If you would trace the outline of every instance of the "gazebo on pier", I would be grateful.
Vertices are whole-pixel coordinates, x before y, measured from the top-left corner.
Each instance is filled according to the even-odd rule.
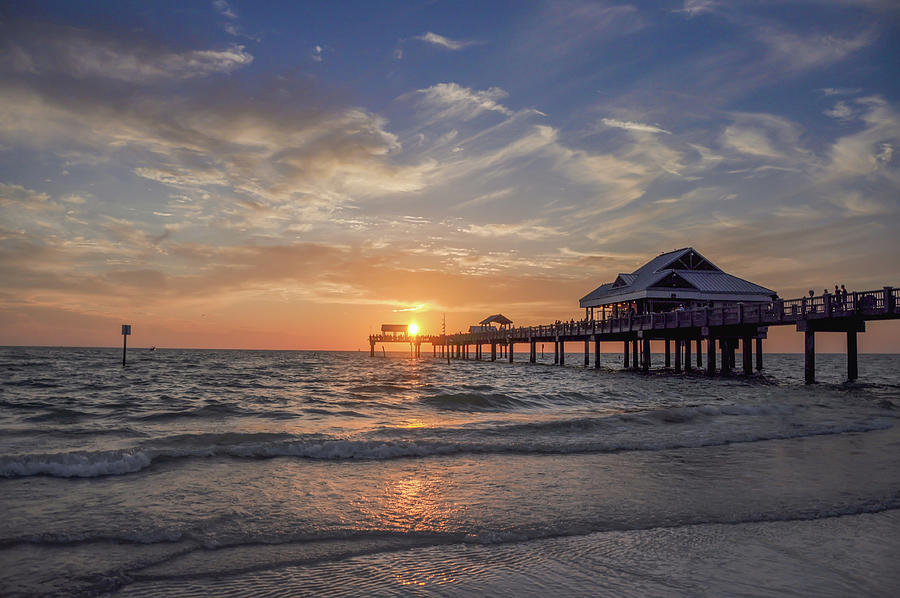
[[[600,286],[580,300],[580,306],[584,308],[586,320],[604,319],[630,313],[632,309],[638,314],[704,307],[721,307],[738,303],[753,303],[770,302],[778,298],[776,292],[723,271],[690,246],[660,255],[630,274],[620,273],[614,281]]]

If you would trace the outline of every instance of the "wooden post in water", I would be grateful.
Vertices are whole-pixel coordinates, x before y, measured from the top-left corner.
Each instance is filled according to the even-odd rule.
[[[530,339],[530,363],[536,363],[536,342],[534,339]]]
[[[495,362],[496,361],[497,353],[497,347],[496,342],[492,341],[491,344],[491,362]]]
[[[650,340],[649,338],[644,338],[643,341],[642,351],[643,353],[643,361],[642,368],[644,373],[648,373],[650,368],[651,361]]]
[[[729,348],[730,340],[722,337],[719,341],[720,346],[722,367],[721,368],[721,372],[723,376],[731,374],[731,368],[729,352]]]
[[[564,343],[565,343],[564,339],[560,338],[559,343],[559,365],[564,367],[565,363],[565,347]]]
[[[707,340],[707,375],[714,376],[716,372],[716,340],[711,336]]]
[[[675,373],[681,373],[682,369],[682,349],[681,345],[682,343],[681,339],[674,339],[675,351]]]
[[[594,364],[595,369],[600,369],[601,343],[599,335],[594,335],[594,342],[595,362],[595,366]]]
[[[805,346],[804,347],[804,362],[805,384],[813,384],[815,381],[815,332],[807,329],[804,333]]]
[[[509,363],[513,363],[514,351],[514,344],[510,339],[508,346],[508,359]]]
[[[666,338],[664,342],[665,348],[665,367],[670,369],[671,365],[671,356],[670,343],[670,339]]]
[[[847,330],[847,355],[848,381],[855,381],[858,377],[857,332],[854,330]]]
[[[684,368],[686,372],[692,371],[691,345],[691,339],[689,338],[684,340],[684,349],[685,353]]]
[[[627,369],[629,368],[629,341],[625,340],[624,343],[624,368]]]
[[[763,367],[763,347],[762,338],[755,338],[756,350],[756,371],[762,371]]]
[[[127,337],[131,334],[131,325],[127,325],[123,324],[121,329],[123,338],[122,366],[125,367],[126,365]]]
[[[741,341],[742,345],[742,353],[743,371],[746,377],[752,375],[752,342],[750,336],[744,336]]]
[[[698,337],[696,340],[696,353],[697,357],[696,358],[697,362],[696,364],[698,369],[702,369],[703,364],[702,361],[702,346],[701,339]]]
[[[553,364],[558,364],[559,362],[559,341],[558,336],[554,341],[554,359]]]
[[[374,357],[375,355],[375,343],[372,339],[369,343],[370,345],[370,357]]]
[[[637,339],[635,339],[631,342],[633,343],[632,348],[632,365],[635,370],[640,367],[639,356],[639,343]]]
[[[590,346],[589,339],[585,337],[584,344],[584,367],[589,367],[589,358]]]

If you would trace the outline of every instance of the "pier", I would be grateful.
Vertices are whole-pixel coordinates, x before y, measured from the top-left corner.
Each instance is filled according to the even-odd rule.
[[[815,334],[828,332],[845,334],[847,345],[847,379],[858,379],[857,335],[866,331],[866,322],[900,319],[900,289],[886,286],[876,290],[849,293],[844,301],[830,294],[788,300],[691,309],[569,322],[447,335],[371,335],[369,339],[371,356],[377,344],[391,342],[410,343],[419,357],[421,344],[431,344],[434,357],[484,360],[483,348],[490,346],[489,361],[505,358],[512,363],[515,344],[528,344],[529,362],[536,363],[536,343],[554,343],[554,364],[565,365],[565,342],[584,344],[584,367],[590,367],[590,350],[593,343],[594,368],[600,368],[601,344],[609,342],[623,343],[622,361],[625,368],[648,372],[651,367],[650,340],[665,343],[665,367],[681,373],[703,368],[708,375],[730,375],[736,368],[736,350],[741,349],[743,374],[763,369],[763,342],[770,326],[793,326],[804,334],[804,377],[807,384],[815,382]]]
[[[651,365],[651,340],[665,343],[665,367],[680,373],[703,369],[704,341],[707,375],[730,375],[736,368],[736,351],[740,348],[744,375],[763,369],[763,342],[770,326],[794,326],[804,334],[804,377],[807,384],[815,383],[815,333],[843,333],[847,340],[847,379],[858,379],[857,334],[865,331],[866,321],[900,319],[898,304],[900,289],[888,285],[876,290],[849,293],[835,286],[835,291],[791,300],[781,299],[770,289],[725,272],[691,246],[659,254],[632,273],[619,273],[613,282],[602,284],[580,299],[579,304],[586,312],[583,320],[514,328],[510,319],[500,314],[490,316],[464,333],[435,336],[419,336],[402,325],[382,325],[382,334],[369,336],[371,356],[377,343],[410,342],[417,357],[422,343],[430,343],[435,357],[439,349],[442,357],[468,360],[472,346],[477,360],[482,360],[483,347],[490,345],[490,361],[505,357],[513,363],[514,345],[528,343],[531,363],[536,363],[536,343],[554,343],[554,364],[565,365],[565,342],[584,343],[584,367],[590,366],[591,344],[595,357],[594,368],[599,368],[602,342],[623,342],[623,368],[649,372]],[[402,341],[391,335],[404,334]]]

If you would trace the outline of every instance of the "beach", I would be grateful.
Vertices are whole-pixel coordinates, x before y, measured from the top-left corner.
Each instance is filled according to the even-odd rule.
[[[900,356],[862,355],[860,383],[845,384],[843,355],[817,355],[818,385],[803,385],[802,355],[767,355],[765,374],[724,379],[657,371],[648,375],[621,370],[619,354],[604,354],[601,369],[538,363],[451,362],[396,353],[374,358],[359,352],[131,350],[125,369],[116,349],[1,348],[0,462],[0,585],[4,595],[227,595],[454,596],[479,595],[677,596],[718,595],[892,596],[900,586],[895,560],[900,553]]]

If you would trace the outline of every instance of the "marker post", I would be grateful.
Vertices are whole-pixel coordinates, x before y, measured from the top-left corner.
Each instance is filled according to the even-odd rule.
[[[122,366],[125,367],[126,365],[127,336],[131,334],[131,325],[127,325],[123,324],[122,327],[123,343]]]

